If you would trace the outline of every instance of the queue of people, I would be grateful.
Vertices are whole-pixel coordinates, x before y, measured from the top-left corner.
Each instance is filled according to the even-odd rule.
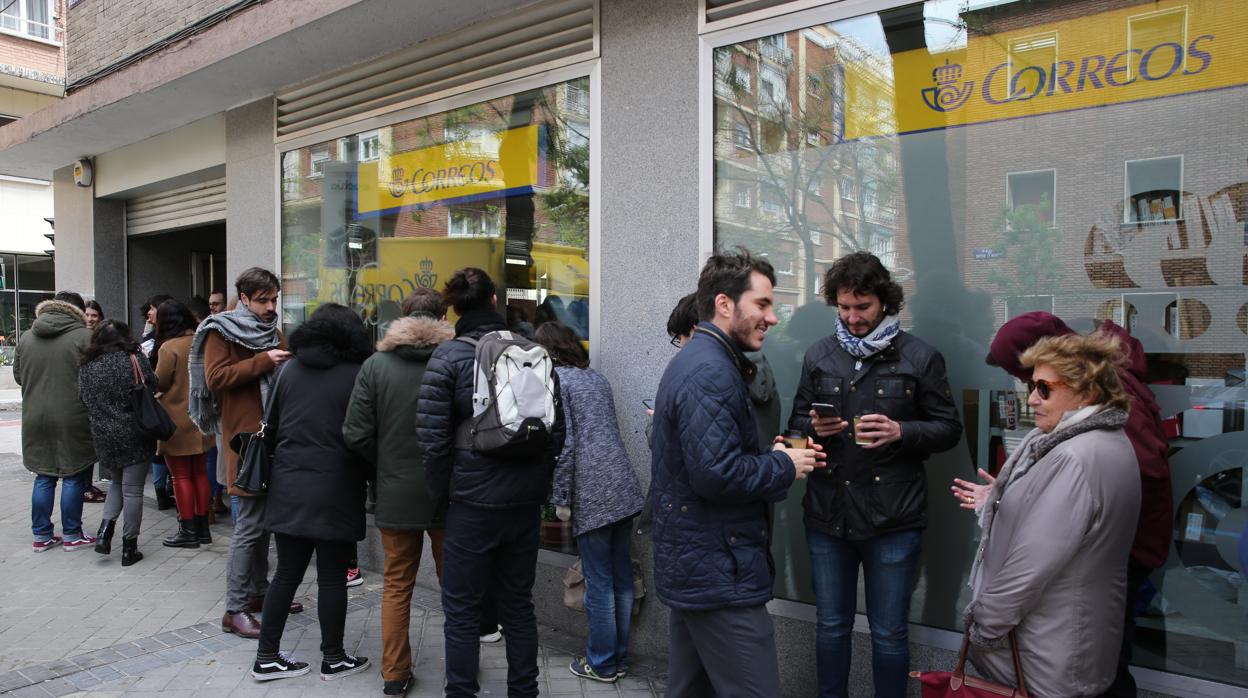
[[[374,347],[360,318],[349,307],[324,303],[287,340],[278,325],[279,278],[263,268],[246,269],[236,281],[237,307],[226,311],[224,293],[194,304],[154,296],[142,336],[68,292],[38,306],[36,324],[19,345],[15,373],[24,390],[23,446],[27,467],[37,473],[32,508],[34,551],[90,547],[109,555],[117,519],[122,519],[122,566],[136,564],[144,481],[155,453],[169,473],[180,527],[163,545],[190,548],[212,541],[208,516],[218,503],[211,484],[219,479],[234,502],[222,630],[259,641],[251,678],[266,681],[303,676],[312,667],[280,647],[287,617],[303,610],[294,593],[316,553],[322,680],[355,674],[372,666],[343,645],[348,588],[358,576],[356,547],[371,509],[384,547],[381,671],[384,695],[405,695],[411,688],[410,602],[426,538],[443,594],[447,697],[477,695],[480,643],[506,637],[508,695],[538,695],[538,641],[533,599],[541,508],[550,502],[577,539],[586,585],[587,644],[567,669],[582,680],[611,683],[627,675],[634,595],[631,544],[637,516],[653,521],[654,589],[670,611],[668,692],[673,695],[781,696],[781,673],[768,603],[775,583],[771,508],[804,480],[803,521],[816,601],[815,666],[819,697],[847,696],[860,572],[865,589],[875,696],[905,696],[910,667],[909,606],[928,515],[926,459],[956,446],[963,432],[940,352],[899,325],[905,294],[877,257],[863,251],[840,258],[825,273],[822,299],[836,311],[835,327],[806,351],[792,409],[781,434],[780,394],[761,348],[774,325],[774,270],[766,260],[742,250],[712,255],[666,324],[677,353],[663,372],[646,427],[652,462],[647,493],[624,446],[610,382],[592,368],[579,332],[555,318],[525,332],[508,328],[490,275],[472,266],[454,272],[443,291],[417,289]],[[1147,573],[1165,561],[1169,483],[1158,408],[1145,384],[1138,344],[1112,323],[1081,337],[1050,314],[1028,313],[1000,329],[988,360],[1026,383],[1036,425],[997,473],[951,483],[951,493],[981,528],[964,616],[972,663],[990,680],[1016,685],[1015,644],[1031,696],[1134,695],[1129,663],[1133,595]],[[265,495],[239,486],[237,442],[255,433],[272,455]],[[130,404],[136,385],[156,394],[177,427],[159,444],[137,428]],[[82,530],[83,493],[96,463],[111,481],[96,537]],[[55,535],[50,516],[56,483],[62,483],[62,537]],[[269,537],[276,541],[278,565],[268,581]]]

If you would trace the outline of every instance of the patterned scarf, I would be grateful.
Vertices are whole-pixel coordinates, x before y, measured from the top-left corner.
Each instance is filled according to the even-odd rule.
[[[244,306],[240,306],[233,311],[211,315],[198,326],[194,336],[188,362],[190,376],[188,410],[191,420],[203,434],[220,434],[220,407],[214,395],[207,387],[204,362],[204,343],[210,331],[218,332],[226,341],[232,342],[255,352],[265,351],[278,347],[280,343],[277,320],[265,323]],[[273,371],[261,378],[261,404],[266,404],[269,390],[273,380]]]
[[[857,359],[861,360],[872,356],[886,349],[900,331],[899,316],[888,316],[870,333],[865,337],[854,336],[839,317],[836,322],[836,332],[837,340],[845,351]]]

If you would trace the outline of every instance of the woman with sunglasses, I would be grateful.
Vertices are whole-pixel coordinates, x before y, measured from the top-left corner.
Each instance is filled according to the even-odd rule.
[[[1088,336],[1070,335],[1043,339],[1022,354],[1021,364],[1032,371],[1027,401],[1035,413],[1036,427],[1026,435],[990,486],[953,488],[962,507],[976,509],[982,536],[971,574],[972,600],[963,613],[971,644],[971,660],[986,677],[1004,684],[1018,684],[1010,644],[1013,636],[1021,656],[1021,669],[1031,696],[1097,697],[1110,685],[1116,674],[1126,593],[1127,562],[1139,515],[1140,477],[1133,448],[1123,431],[1130,405],[1118,373],[1124,359],[1118,339],[1101,333]]]

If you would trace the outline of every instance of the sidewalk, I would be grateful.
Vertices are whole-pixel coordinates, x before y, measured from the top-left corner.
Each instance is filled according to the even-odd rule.
[[[303,677],[260,684],[248,677],[256,642],[220,632],[219,622],[224,610],[225,555],[229,542],[229,525],[213,526],[214,543],[195,550],[163,548],[159,542],[175,528],[175,518],[147,501],[139,547],[146,559],[128,569],[120,567],[120,538],[115,539],[113,555],[105,557],[88,550],[68,553],[59,548],[35,555],[30,549],[29,512],[32,475],[22,467],[13,422],[0,420],[0,582],[6,591],[0,609],[0,696],[124,695],[220,696],[380,695],[380,574],[366,569],[365,585],[351,589],[346,628],[346,650],[372,658],[372,667],[364,673],[333,682],[322,682],[316,672],[320,657],[313,568],[296,596],[308,607],[304,613],[289,617],[282,648],[313,665],[313,672]],[[662,697],[665,683],[636,673],[613,685],[588,682],[571,676],[566,667],[582,641],[549,628],[541,628],[541,695]],[[437,593],[417,587],[411,621],[415,682],[409,697],[441,696],[444,658],[441,609]],[[506,696],[505,642],[481,647],[481,695]],[[102,504],[86,504],[83,527],[92,532],[98,527]]]

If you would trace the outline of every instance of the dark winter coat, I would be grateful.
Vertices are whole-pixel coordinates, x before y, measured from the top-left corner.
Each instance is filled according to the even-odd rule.
[[[139,433],[130,400],[130,389],[135,383],[131,355],[123,351],[115,351],[99,356],[79,369],[80,398],[86,406],[96,453],[101,465],[115,471],[131,465],[151,463],[156,450],[156,441]],[[158,381],[145,356],[140,352],[135,355],[148,390],[157,390]]]
[[[925,528],[927,521],[927,480],[923,462],[931,455],[955,447],[963,431],[948,383],[943,357],[935,348],[902,330],[886,349],[864,360],[860,369],[855,369],[856,359],[842,348],[835,335],[823,338],[806,352],[789,428],[814,437],[809,414],[813,402],[832,403],[846,421],[857,415],[882,414],[901,424],[901,440],[876,449],[865,449],[855,443],[852,427],[832,436],[816,439],[827,452],[827,466],[811,475],[803,502],[805,526],[832,536],[860,540],[886,533]]]
[[[365,536],[365,503],[367,463],[348,448],[343,438],[342,426],[360,363],[343,361],[328,347],[313,345],[300,348],[292,359],[279,369],[265,435],[275,449],[266,509],[268,528],[274,532],[320,540],[359,541]]]
[[[1124,431],[1133,448],[1141,475],[1141,508],[1130,558],[1146,568],[1157,569],[1163,566],[1168,555],[1172,531],[1172,496],[1170,472],[1167,456],[1169,447],[1163,431],[1159,406],[1153,393],[1147,384],[1147,363],[1142,344],[1124,329],[1109,321],[1103,321],[1101,329],[1119,338],[1129,364],[1119,373],[1124,388],[1131,398],[1131,406]],[[1022,381],[1031,380],[1031,371],[1020,366],[1020,357],[1025,350],[1044,337],[1074,333],[1059,317],[1043,312],[1030,312],[1011,319],[998,330],[990,348],[989,361]]]
[[[446,321],[429,318],[400,318],[391,323],[375,354],[365,361],[357,377],[342,429],[343,437],[350,448],[375,466],[375,524],[383,529],[419,530],[442,527],[443,522],[434,520],[435,508],[426,484],[424,457],[416,438],[415,424],[419,392],[426,366],[436,346],[452,338],[455,330]]]
[[[733,341],[711,323],[703,322],[665,370],[656,395],[652,449],[651,504],[652,508],[655,582],[657,596],[670,607],[687,611],[763,605],[773,597],[774,565],[770,555],[770,522],[767,505],[782,500],[795,479],[794,465],[786,454],[761,450],[746,378],[754,369]]]
[[[571,507],[573,532],[575,536],[630,518],[641,511],[644,499],[638,477],[626,452],[620,435],[611,386],[604,376],[589,368],[559,367],[558,372],[566,426],[565,446],[555,469],[552,501],[557,505]]]
[[[72,476],[92,466],[96,460],[86,408],[79,398],[78,371],[81,353],[90,343],[90,333],[85,326],[85,315],[75,305],[50,299],[38,304],[35,311],[36,318],[30,330],[23,333],[16,349],[13,367],[14,380],[22,387],[22,454],[25,467],[35,473],[55,477]]]
[[[556,419],[552,427],[549,446],[542,456],[534,458],[507,458],[454,447],[455,431],[460,423],[472,417],[473,374],[475,347],[467,342],[449,341],[436,348],[428,363],[421,387],[416,419],[417,439],[425,454],[426,472],[431,495],[439,505],[448,500],[474,507],[492,509],[540,506],[548,501],[554,464],[564,445],[564,415],[560,401],[556,399]],[[505,321],[493,309],[467,312],[455,325],[455,336],[478,338],[491,331],[508,330]]]

